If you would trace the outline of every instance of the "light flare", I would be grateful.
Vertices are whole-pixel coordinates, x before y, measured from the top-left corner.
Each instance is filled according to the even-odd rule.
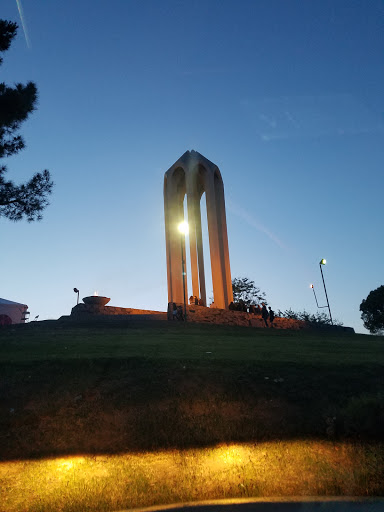
[[[189,231],[189,227],[187,222],[184,221],[180,223],[179,222],[178,229],[181,234],[183,234],[187,235]]]

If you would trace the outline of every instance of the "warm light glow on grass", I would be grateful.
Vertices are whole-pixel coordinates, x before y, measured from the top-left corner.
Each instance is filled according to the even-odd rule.
[[[85,458],[83,457],[71,457],[73,458],[59,459],[57,461],[57,470],[60,471],[68,471],[85,462]]]
[[[254,444],[232,444],[196,449],[160,451],[153,453],[63,457],[56,459],[15,461],[0,463],[0,501],[4,512],[65,510],[71,512],[82,510],[120,510],[164,504],[231,498],[296,496],[356,496],[383,495],[383,483],[377,465],[379,461],[384,459],[384,447],[380,444],[365,446],[360,444],[319,441],[276,441]]]
[[[232,445],[228,446],[224,445],[223,447],[219,447],[215,449],[218,459],[223,463],[228,465],[231,464],[239,464],[243,462],[243,457],[246,456],[246,450],[240,445]]]
[[[179,232],[185,235],[188,234],[189,230],[189,226],[187,222],[183,221],[178,226],[178,228]]]

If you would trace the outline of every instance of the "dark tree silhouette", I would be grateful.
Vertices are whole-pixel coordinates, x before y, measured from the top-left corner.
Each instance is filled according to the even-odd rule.
[[[43,172],[34,174],[28,182],[16,186],[12,181],[8,181],[4,178],[7,171],[6,166],[0,165],[0,216],[15,221],[25,218],[29,221],[40,220],[42,217],[41,213],[48,204],[48,199],[53,187],[49,171],[45,170]],[[37,98],[37,88],[33,82],[29,82],[25,85],[19,83],[12,87],[0,82],[0,158],[13,155],[22,150],[25,146],[24,140],[17,132],[21,125],[36,108]],[[8,50],[13,39],[17,32],[18,24],[0,19],[0,53]],[[0,65],[3,60],[0,56]]]
[[[241,300],[248,306],[251,304],[257,304],[263,302],[267,304],[265,293],[260,290],[255,284],[255,283],[247,278],[234,278],[232,281],[232,285],[234,301],[235,303]]]
[[[364,299],[360,305],[361,317],[364,323],[365,328],[369,330],[373,334],[384,334],[384,284],[369,293],[366,299]]]

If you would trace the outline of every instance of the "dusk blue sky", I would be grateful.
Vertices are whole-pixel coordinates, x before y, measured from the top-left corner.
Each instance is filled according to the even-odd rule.
[[[18,37],[4,57],[0,79],[8,84],[33,80],[39,88],[39,108],[20,129],[28,148],[5,161],[9,178],[21,183],[35,172],[50,169],[55,183],[50,205],[39,223],[0,221],[1,298],[28,304],[32,318],[50,319],[69,314],[77,300],[72,287],[80,288],[80,298],[96,291],[111,298],[110,305],[166,311],[167,298],[163,198],[163,174],[187,150],[194,149],[219,166],[224,181],[230,257],[232,277],[249,277],[265,292],[273,309],[318,310],[309,284],[314,283],[320,305],[326,305],[319,267],[320,258],[328,259],[324,272],[333,317],[365,333],[358,306],[368,293],[384,283],[383,191],[384,179],[384,6],[382,0],[154,0],[64,1],[22,0],[24,30],[15,0],[3,0],[0,18],[19,22]],[[208,278],[208,296],[212,288]]]

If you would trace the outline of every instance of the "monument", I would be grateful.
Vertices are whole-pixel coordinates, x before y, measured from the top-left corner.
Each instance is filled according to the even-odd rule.
[[[167,171],[164,178],[164,202],[167,268],[168,284],[168,302],[183,303],[184,297],[188,297],[185,263],[186,259],[185,235],[179,232],[178,227],[180,223],[184,221],[184,197],[187,197],[187,205],[192,285],[192,294],[207,304],[200,203],[202,195],[205,191],[214,302],[216,308],[227,309],[233,298],[230,268],[223,182],[219,168],[213,163],[197,152],[193,150],[184,153]]]

